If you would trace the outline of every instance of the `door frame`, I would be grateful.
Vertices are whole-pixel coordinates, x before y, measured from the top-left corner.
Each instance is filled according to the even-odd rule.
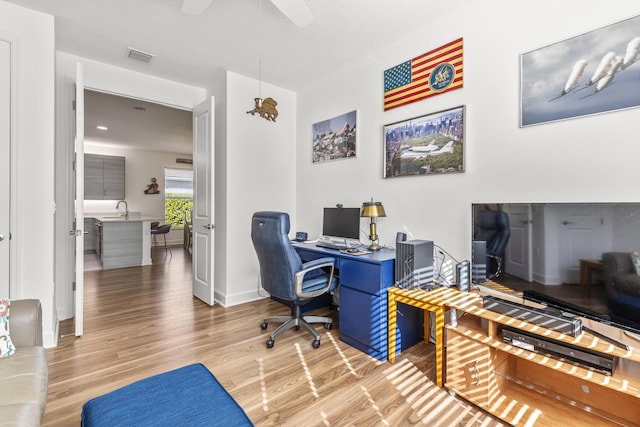
[[[74,276],[74,243],[69,237],[68,232],[72,223],[74,213],[71,208],[73,203],[72,178],[68,171],[72,168],[70,152],[73,148],[72,130],[74,126],[71,106],[74,81],[72,77],[71,65],[80,62],[85,65],[85,89],[93,90],[143,100],[189,111],[206,98],[206,89],[173,82],[166,84],[156,77],[117,69],[107,64],[97,64],[82,58],[71,55],[61,54],[63,58],[59,58],[58,65],[59,82],[56,108],[60,113],[59,121],[67,126],[59,126],[56,132],[56,170],[63,174],[56,176],[64,181],[63,186],[59,187],[60,196],[57,200],[59,220],[56,220],[56,248],[61,260],[55,264],[62,270],[55,273],[57,278],[55,287],[56,299],[57,321],[74,317],[72,284]]]
[[[17,136],[14,130],[18,128],[17,114],[15,114],[18,108],[16,97],[12,95],[19,93],[17,81],[18,71],[18,53],[16,47],[18,40],[12,34],[0,33],[0,40],[8,43],[10,51],[9,56],[10,63],[9,70],[9,86],[10,92],[9,103],[10,117],[9,124],[10,128],[9,135],[9,144],[10,166],[9,178],[10,182],[9,187],[9,234],[8,238],[9,250],[9,294],[5,297],[18,298],[22,295],[22,288],[18,279],[19,272],[17,262],[17,240],[10,237],[14,231],[19,228],[22,219],[17,214],[18,195],[16,185],[18,181],[17,176],[17,167],[13,167],[18,164]]]
[[[75,185],[74,212],[73,229],[69,232],[73,234],[74,239],[75,269],[74,309],[75,319],[75,336],[82,336],[84,329],[84,134],[85,130],[84,121],[85,116],[84,101],[84,69],[82,64],[76,63],[75,108],[74,167],[74,181]]]

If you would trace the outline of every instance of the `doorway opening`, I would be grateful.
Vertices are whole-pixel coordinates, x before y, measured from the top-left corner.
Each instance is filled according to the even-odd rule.
[[[96,219],[103,217],[116,217],[126,212],[131,219],[138,217],[151,218],[160,224],[172,223],[171,231],[165,236],[169,245],[179,247],[184,245],[183,223],[167,216],[167,202],[173,196],[167,193],[167,183],[171,188],[173,177],[167,177],[166,170],[182,171],[183,175],[192,174],[190,162],[193,156],[192,111],[90,89],[84,89],[85,116],[84,149],[85,155],[119,156],[124,158],[124,204],[118,204],[119,200],[107,197],[87,197],[87,165],[85,161],[85,196],[83,200],[85,216],[85,271],[103,269],[100,227],[96,227]],[[159,262],[158,255],[166,252],[150,245],[152,262]],[[147,191],[152,184],[157,186],[157,191]]]

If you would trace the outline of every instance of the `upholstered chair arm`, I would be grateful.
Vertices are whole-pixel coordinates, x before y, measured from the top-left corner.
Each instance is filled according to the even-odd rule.
[[[301,298],[313,298],[322,295],[332,288],[334,281],[334,258],[327,257],[314,260],[303,264],[301,270],[294,274],[294,290],[296,295]],[[317,270],[330,267],[330,273],[327,275],[324,274],[317,277],[310,278],[305,281],[304,278],[307,273]]]
[[[12,342],[16,347],[27,346],[43,346],[42,329],[42,311],[40,301],[36,299],[11,300],[9,317],[10,333]]]

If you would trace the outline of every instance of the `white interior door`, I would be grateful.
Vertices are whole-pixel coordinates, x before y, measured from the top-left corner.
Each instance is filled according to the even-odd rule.
[[[213,97],[195,108],[193,112],[193,140],[194,160],[193,164],[194,182],[194,201],[192,231],[192,241],[193,295],[210,305],[214,305],[214,285],[213,281],[214,265],[215,232],[214,217],[214,178],[214,98]]]
[[[531,282],[532,278],[531,233],[531,204],[505,204],[504,209],[509,215],[510,237],[509,243],[506,249],[505,272],[509,274]]]
[[[0,40],[0,202],[0,298],[11,298],[10,289],[10,211],[11,202],[10,198],[11,154],[11,83],[11,51],[9,42]]]
[[[83,280],[84,270],[84,77],[82,64],[76,63],[76,70],[75,101],[75,169],[75,214],[74,227],[71,233],[75,236],[75,335],[80,337],[83,333],[83,306],[84,284]]]

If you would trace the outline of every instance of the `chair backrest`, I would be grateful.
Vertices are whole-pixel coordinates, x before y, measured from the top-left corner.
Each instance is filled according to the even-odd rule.
[[[183,215],[183,221],[185,226],[190,226],[192,223],[192,212],[190,209],[186,209],[182,211]]]
[[[151,230],[152,234],[165,234],[169,232],[171,228],[171,224],[163,224],[163,225],[156,227],[156,228]]]
[[[474,240],[486,241],[487,252],[493,255],[502,256],[504,253],[510,236],[509,219],[507,213],[502,211],[486,210],[482,210],[477,213],[476,221],[477,229]]]
[[[157,221],[153,221],[155,222],[151,222],[150,227],[152,230],[157,228],[159,226],[159,222]]]
[[[295,295],[294,286],[294,274],[302,268],[302,262],[299,256],[291,244],[288,234],[290,230],[290,219],[287,213],[264,211],[255,213],[252,218],[251,237],[259,262],[262,287],[273,296],[290,301],[297,301],[301,299]]]

